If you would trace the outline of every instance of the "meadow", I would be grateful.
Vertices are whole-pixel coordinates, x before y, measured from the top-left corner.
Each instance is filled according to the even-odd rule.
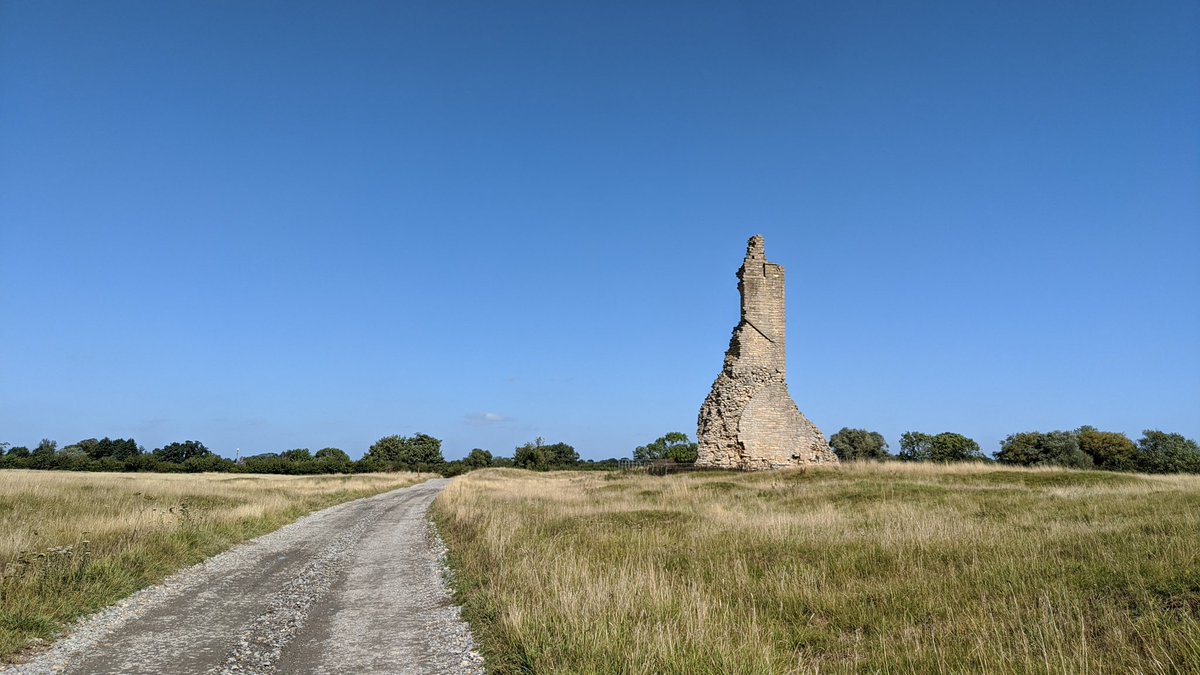
[[[458,478],[435,501],[432,512],[450,551],[458,598],[495,673],[573,673],[1044,672],[1200,672],[1200,476],[1120,474],[1094,471],[1015,469],[982,464],[939,465],[894,462],[751,474],[699,473],[654,477],[641,474],[483,470]]]
[[[431,474],[402,473],[305,476],[218,474],[85,473],[16,470],[0,471],[0,663],[11,660],[17,652],[55,636],[70,620],[99,609],[178,570],[253,537],[269,532],[307,513],[346,501],[425,481]]]

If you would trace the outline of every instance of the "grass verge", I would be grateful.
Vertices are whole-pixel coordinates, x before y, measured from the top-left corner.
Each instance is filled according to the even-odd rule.
[[[1155,476],[966,465],[939,466],[892,463],[751,474],[711,473],[650,477],[642,475],[485,470],[459,477],[434,502],[433,515],[451,552],[459,599],[494,672],[752,673],[815,672],[1200,672],[1200,476]]]
[[[69,621],[99,609],[139,589],[156,583],[175,571],[213,555],[247,539],[269,532],[310,512],[342,502],[421,482],[433,475],[408,473],[313,476],[230,474],[126,474],[7,470],[0,472],[0,663],[11,661],[18,652],[52,637]]]

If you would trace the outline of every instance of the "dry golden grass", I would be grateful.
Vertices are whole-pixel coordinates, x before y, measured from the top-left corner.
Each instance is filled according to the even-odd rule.
[[[251,537],[276,529],[306,513],[341,502],[421,482],[433,475],[408,473],[304,476],[233,474],[125,474],[0,470],[0,661],[35,640],[48,638],[68,621],[102,607],[138,589],[156,582],[173,572]]]
[[[794,672],[1159,672],[1200,671],[1200,476],[1152,476],[1054,470],[1017,470],[977,464],[944,466],[889,463],[758,474],[703,473],[656,478],[642,475],[492,470],[471,473],[455,481],[435,502],[434,514],[451,550],[461,600],[496,672],[761,673]]]

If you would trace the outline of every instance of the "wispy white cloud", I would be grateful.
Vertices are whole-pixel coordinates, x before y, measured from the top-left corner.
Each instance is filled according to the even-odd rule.
[[[479,425],[485,425],[505,423],[512,421],[512,418],[493,412],[476,412],[465,415],[465,419],[468,424]]]

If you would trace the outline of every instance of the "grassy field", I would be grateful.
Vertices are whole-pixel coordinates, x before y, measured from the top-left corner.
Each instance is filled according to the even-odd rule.
[[[180,569],[254,536],[269,532],[313,510],[423,481],[432,475],[410,473],[310,476],[227,474],[126,474],[8,470],[0,471],[0,664],[29,644],[52,637],[68,621],[103,607]]]
[[[1018,470],[982,465],[937,466],[890,463],[754,474],[704,473],[655,478],[644,475],[486,470],[459,477],[434,503],[434,516],[450,549],[460,599],[494,672],[580,673],[985,672],[1200,672],[1200,476],[1157,476],[1052,470]]]

